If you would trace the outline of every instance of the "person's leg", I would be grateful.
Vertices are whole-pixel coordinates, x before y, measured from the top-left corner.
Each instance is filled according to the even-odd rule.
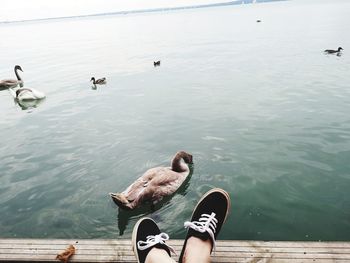
[[[212,246],[212,245],[209,239],[205,241],[195,237],[190,237],[187,241],[186,248],[183,255],[182,259],[184,263],[199,263],[197,262],[204,263],[209,263],[210,261],[210,257]]]
[[[133,230],[132,239],[132,243],[134,252],[138,263],[176,263],[170,256],[170,252],[174,252],[174,250],[165,243],[170,237],[165,233],[161,233],[157,225],[152,219],[148,218],[141,218],[135,225]]]
[[[230,206],[230,198],[227,192],[221,189],[216,188],[211,190],[205,194],[203,196],[195,208],[190,222],[185,222],[185,226],[188,230],[184,245],[179,259],[179,263],[210,263],[210,255],[213,249],[215,249],[215,241],[219,232],[227,217]]]
[[[175,262],[168,254],[164,249],[154,248],[152,248],[146,257],[145,263],[175,263]]]

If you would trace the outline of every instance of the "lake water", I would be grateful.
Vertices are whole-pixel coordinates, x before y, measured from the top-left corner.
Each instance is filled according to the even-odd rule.
[[[41,104],[26,108],[16,104],[7,90],[0,92],[0,237],[68,238],[130,238],[134,223],[142,216],[150,216],[173,238],[184,238],[183,221],[188,220],[198,199],[211,187],[221,187],[230,193],[232,201],[231,213],[220,235],[220,239],[287,240],[350,240],[350,15],[350,1],[297,0],[279,2],[164,12],[32,22],[0,24],[0,79],[12,77],[14,64],[22,65],[25,85],[46,92],[47,98]],[[134,213],[120,211],[107,194],[124,189],[150,167],[168,164],[178,150],[186,150],[194,155],[194,172],[188,184],[177,194],[153,211],[146,209]],[[108,84],[93,90],[89,81],[92,76],[107,78]],[[324,49],[335,49],[339,46],[344,48],[342,56],[322,54]],[[153,67],[154,60],[161,60],[161,67]]]

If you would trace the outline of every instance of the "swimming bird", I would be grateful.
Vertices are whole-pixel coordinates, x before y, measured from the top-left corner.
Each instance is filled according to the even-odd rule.
[[[160,66],[160,62],[162,61],[154,61],[154,67],[159,66]]]
[[[11,88],[9,89],[12,95],[16,100],[21,101],[27,101],[44,99],[46,97],[45,94],[35,89],[31,88],[27,88],[23,87],[16,90],[16,91]]]
[[[125,190],[121,193],[109,193],[115,203],[122,209],[129,210],[134,209],[147,202],[155,204],[167,196],[169,196],[176,192],[190,174],[190,164],[192,164],[192,155],[184,151],[181,151],[176,153],[171,162],[171,167],[156,167],[148,170]]]
[[[93,76],[90,81],[93,81],[93,84],[95,85],[98,84],[96,85],[101,85],[106,84],[106,78],[97,79],[97,81]]]
[[[14,71],[17,78],[17,80],[15,79],[8,79],[0,80],[0,89],[4,89],[11,88],[15,87],[20,84],[22,85],[23,83],[23,81],[19,75],[17,71],[19,70],[23,72],[22,68],[18,65],[17,64],[14,68]]]
[[[343,51],[343,48],[342,47],[338,47],[338,49],[337,50],[333,50],[329,49],[325,50],[324,52],[328,54],[333,54],[341,52],[342,49]]]

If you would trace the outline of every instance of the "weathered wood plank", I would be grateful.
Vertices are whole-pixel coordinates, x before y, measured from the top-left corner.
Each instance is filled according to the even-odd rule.
[[[305,242],[297,241],[299,242],[281,241],[239,241],[241,240],[227,241],[219,240],[217,242],[218,246],[223,247],[261,247],[283,247],[281,248],[290,247],[305,247],[309,248],[312,247],[319,248],[317,247],[336,248],[350,248],[350,242]],[[131,240],[119,239],[112,240],[104,239],[43,239],[0,239],[0,245],[3,244],[55,244],[59,245],[60,244],[64,245],[69,244],[80,244],[99,245],[103,246],[108,245],[126,245],[131,246]],[[174,245],[183,246],[183,240],[169,240]]]
[[[330,254],[329,255],[348,257],[350,254],[348,251],[339,251],[335,252],[331,251],[323,251],[319,252],[304,250],[305,251],[293,252],[289,251],[286,249],[283,251],[272,251],[267,252],[247,249],[244,251],[216,251],[214,255],[219,256],[222,254],[242,254],[247,253],[245,254],[254,253],[263,255],[266,254],[270,254],[281,255],[286,254],[291,255],[295,255],[296,258],[298,254],[305,255],[304,257],[324,255]],[[30,253],[45,254],[56,254],[62,251],[57,249],[51,250],[33,249],[13,250],[5,250],[7,254],[26,254]],[[94,254],[99,254],[112,255],[118,252],[122,253],[127,253],[131,251],[130,249],[121,250],[117,248],[116,249],[100,250],[97,252],[94,250],[89,250],[77,248],[81,254],[87,254],[85,255]],[[179,248],[174,251],[180,252],[182,248]]]
[[[249,246],[268,247],[329,247],[350,248],[350,242],[324,242],[306,241],[308,242],[300,241],[295,242],[287,241],[258,241],[224,240],[220,240],[216,243],[223,247],[226,246],[245,247]],[[101,245],[109,244],[124,245],[130,245],[131,241],[127,239],[26,239],[0,238],[0,244],[4,243],[9,244],[61,244],[65,245],[69,243],[70,244],[74,244],[78,242],[77,244],[85,244],[94,245],[92,244]],[[169,241],[174,245],[182,245],[184,240],[174,239]]]
[[[261,253],[296,253],[319,254],[325,253],[338,254],[350,254],[350,248],[305,248],[275,248],[243,247],[219,247],[219,245],[216,249],[216,253],[225,252],[229,252],[233,253],[240,252],[246,252],[248,253],[253,251]],[[22,253],[26,250],[32,251],[34,250],[39,252],[39,250],[43,252],[46,251],[53,251],[51,250],[59,251],[64,250],[68,245],[58,245],[54,246],[45,244],[44,245],[32,244],[29,245],[12,245],[0,246],[0,250],[6,251],[6,249],[8,253]],[[113,253],[116,251],[131,251],[131,246],[119,246],[117,245],[113,246],[75,245],[76,248],[86,253],[91,253],[88,251],[99,251],[105,253]],[[181,250],[183,246],[173,246],[175,250]]]
[[[217,241],[218,247],[252,247],[275,248],[305,248],[339,248],[341,249],[350,247],[350,243],[342,242],[290,242],[278,241],[274,242],[248,241]],[[57,240],[35,239],[20,239],[16,240],[10,239],[0,239],[0,246],[5,245],[17,245],[15,244],[23,245],[21,244],[30,245],[60,245],[64,246],[68,244],[80,245],[103,246],[109,246],[113,245],[124,246],[131,246],[131,240],[66,240]],[[182,246],[184,240],[170,240],[169,242],[173,245],[178,246]]]
[[[350,242],[291,242],[279,241],[275,242],[253,241],[218,241],[216,251],[212,257],[212,262],[273,262],[287,262],[296,263],[303,262],[308,263],[314,262],[327,263],[329,262],[350,263]],[[57,254],[61,252],[70,244],[76,246],[76,254],[71,258],[71,262],[136,262],[131,246],[131,240],[108,240],[104,239],[98,240],[72,240],[54,239],[50,240],[42,239],[0,239],[0,262],[56,262],[55,258]],[[172,240],[167,242],[180,254],[184,240]]]

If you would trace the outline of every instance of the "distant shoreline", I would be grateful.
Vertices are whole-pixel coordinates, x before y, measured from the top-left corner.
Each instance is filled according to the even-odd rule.
[[[145,9],[133,10],[124,11],[108,12],[103,13],[91,14],[68,16],[50,17],[44,18],[38,18],[18,20],[0,21],[0,24],[12,24],[16,23],[37,22],[47,21],[60,20],[64,20],[80,18],[101,17],[110,16],[127,15],[131,14],[150,13],[162,12],[182,10],[191,9],[198,9],[215,7],[228,6],[245,4],[260,3],[273,2],[286,1],[288,0],[237,0],[239,1],[219,2],[221,3],[207,4],[187,6],[172,7],[158,8]]]

